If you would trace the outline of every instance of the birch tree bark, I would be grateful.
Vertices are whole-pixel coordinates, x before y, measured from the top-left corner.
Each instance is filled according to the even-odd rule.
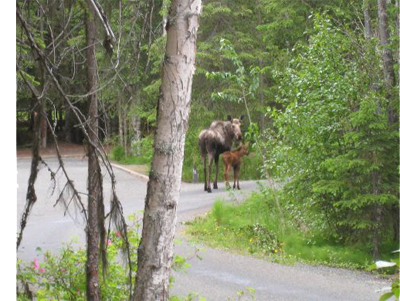
[[[389,27],[387,10],[386,6],[388,2],[385,0],[377,0],[378,10],[378,28],[380,43],[382,47],[381,53],[382,57],[384,81],[387,92],[388,106],[387,112],[388,116],[389,125],[393,125],[395,122],[395,115],[393,105],[393,94],[392,90],[395,84],[394,67],[394,63],[392,51],[389,47]],[[383,206],[377,204],[374,218],[376,222],[376,228],[373,235],[373,257],[375,260],[379,259],[379,248],[382,235],[381,230],[381,224],[383,220]],[[380,193],[381,175],[374,172],[372,174],[373,194],[376,195]]]
[[[382,57],[383,63],[384,79],[387,87],[390,88],[394,86],[394,79],[395,81],[394,72],[393,65],[394,65],[392,52],[390,48],[388,48],[389,44],[389,33],[388,16],[386,6],[386,0],[378,0],[378,12],[379,26],[378,24],[379,32],[379,36],[382,47]]]
[[[138,116],[136,108],[140,105],[140,97],[141,99],[140,91],[141,90],[137,89],[133,99],[133,102],[132,106],[134,109],[131,113],[131,120],[132,138],[130,142],[130,147],[131,151],[134,156],[140,156],[141,152],[140,144],[141,134],[141,120],[140,116]]]
[[[369,40],[372,36],[371,18],[370,15],[370,5],[369,0],[363,0],[363,5],[364,23],[364,35],[367,40]]]
[[[88,300],[100,300],[99,273],[99,243],[101,243],[100,235],[101,229],[99,221],[102,213],[100,209],[103,202],[102,176],[99,161],[96,152],[95,147],[88,143],[88,219],[86,231],[87,239],[87,259],[86,268],[87,288],[86,286]],[[88,129],[88,136],[96,147],[98,143],[98,102],[96,90],[98,85],[96,71],[97,67],[95,57],[96,29],[94,17],[95,17],[95,12],[90,0],[87,0],[86,33],[87,51],[86,49],[87,69],[87,81],[89,96]]]
[[[172,0],[167,25],[167,37],[166,52],[163,67],[161,89],[157,107],[157,126],[154,144],[154,152],[147,190],[141,242],[138,249],[138,267],[135,284],[134,301],[160,300],[169,300],[169,278],[173,255],[173,240],[175,233],[177,215],[176,211],[180,192],[185,136],[188,125],[191,97],[192,80],[195,68],[196,38],[197,38],[198,20],[201,9],[201,0]]]
[[[168,0],[163,0],[162,7],[163,11],[162,22],[162,35],[164,38],[167,34],[167,31],[166,26],[167,28],[168,14]]]
[[[395,27],[397,37],[400,39],[400,7],[399,0],[396,0],[394,4],[396,8],[396,18],[394,27]],[[397,71],[397,85],[400,86],[400,68],[398,68]],[[397,49],[397,63],[400,64],[400,49]]]

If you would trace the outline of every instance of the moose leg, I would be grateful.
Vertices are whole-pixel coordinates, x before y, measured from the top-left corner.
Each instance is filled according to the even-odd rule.
[[[231,188],[229,182],[229,181],[230,165],[228,164],[227,163],[224,167],[225,184],[226,189],[230,189]]]
[[[211,175],[213,159],[214,155],[209,153],[208,156],[209,173],[207,179],[208,180],[207,185],[207,190],[210,194],[212,192],[211,189]]]
[[[214,161],[215,159],[216,171],[215,178],[213,186],[214,189],[218,189],[217,180],[218,180],[219,164],[219,155],[216,155]]]
[[[239,182],[240,174],[240,164],[237,168],[236,179],[237,189],[240,190]]]
[[[234,180],[233,189],[236,189],[237,178],[238,172],[238,167],[236,166],[234,166],[234,178],[233,176]]]
[[[204,177],[204,189],[206,192],[208,187],[207,186],[207,157],[205,156],[203,157]]]

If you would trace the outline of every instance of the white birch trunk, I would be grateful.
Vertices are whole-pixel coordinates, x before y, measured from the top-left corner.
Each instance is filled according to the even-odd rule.
[[[384,78],[387,88],[390,89],[395,84],[394,81],[393,57],[392,52],[390,48],[388,48],[389,42],[389,27],[388,16],[386,6],[386,0],[378,0],[378,15],[379,23],[378,21],[379,36],[382,47],[382,56],[383,64]]]
[[[180,192],[185,136],[188,125],[191,97],[192,80],[195,68],[196,41],[199,15],[201,10],[201,0],[172,0],[167,27],[167,38],[166,53],[163,68],[161,92],[158,102],[157,113],[157,127],[154,144],[154,153],[147,191],[143,224],[142,237],[138,251],[138,267],[135,285],[134,300],[138,301],[157,300],[169,300],[169,278],[173,255],[173,241],[175,233],[177,214],[177,206]]]
[[[396,19],[394,27],[395,27],[397,37],[400,38],[400,7],[399,0],[396,0],[394,4],[396,8]],[[400,86],[400,68],[398,68],[397,71],[397,85]],[[400,49],[397,49],[397,63],[400,64]]]
[[[140,140],[141,138],[141,132],[140,125],[141,127],[140,117],[133,114],[131,118],[132,132],[132,139],[131,144],[132,152],[134,156],[140,156],[141,154]]]
[[[394,124],[397,117],[395,111],[393,107],[392,98],[392,89],[395,85],[394,64],[393,56],[392,51],[389,47],[389,42],[390,38],[389,33],[389,25],[387,9],[385,0],[378,0],[378,20],[379,36],[382,48],[382,57],[383,65],[384,81],[388,92],[387,97],[389,101],[388,110],[388,116],[389,124]]]
[[[367,40],[369,40],[372,36],[371,18],[370,15],[370,7],[369,0],[363,0],[363,5],[364,23],[364,35]]]

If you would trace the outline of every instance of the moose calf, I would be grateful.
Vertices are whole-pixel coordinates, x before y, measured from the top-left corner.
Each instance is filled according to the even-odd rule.
[[[233,189],[237,188],[240,191],[239,180],[240,167],[243,160],[242,157],[249,154],[248,148],[249,144],[248,143],[244,144],[241,144],[239,148],[237,150],[231,151],[227,151],[222,154],[223,161],[224,165],[224,169],[225,183],[227,189],[230,188],[229,179],[229,175],[231,167],[233,167],[234,171],[234,180]]]

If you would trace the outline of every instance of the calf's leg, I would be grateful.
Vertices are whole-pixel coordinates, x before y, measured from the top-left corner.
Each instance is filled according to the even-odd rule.
[[[237,185],[237,178],[238,170],[238,166],[234,166],[234,180],[233,189],[236,189]]]
[[[240,174],[240,165],[238,165],[237,169],[237,173],[236,177],[237,175],[236,181],[237,185],[237,189],[240,190],[239,182]]]
[[[229,182],[230,165],[229,164],[224,162],[224,171],[225,185],[226,189],[230,189],[231,188]]]

